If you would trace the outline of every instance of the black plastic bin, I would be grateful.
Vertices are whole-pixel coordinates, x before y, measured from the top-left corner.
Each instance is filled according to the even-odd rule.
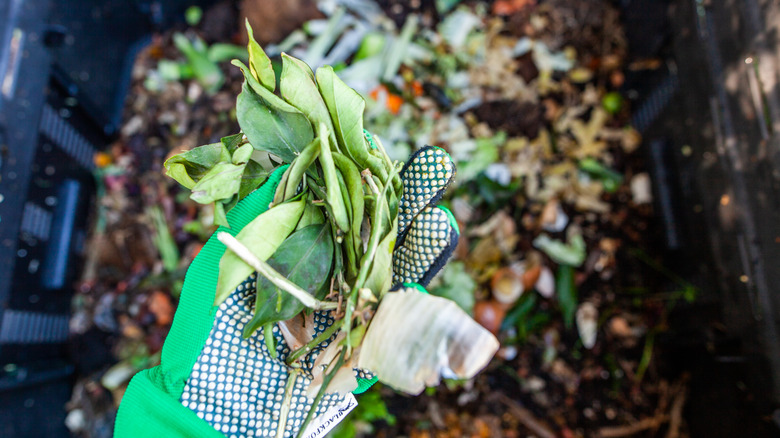
[[[93,155],[108,144],[118,125],[136,52],[148,42],[151,32],[182,17],[184,8],[207,1],[93,0],[56,1],[42,0],[0,0],[0,437],[46,437],[69,436],[64,424],[66,402],[70,397],[75,367],[69,357],[69,312],[73,283],[79,273],[82,251],[89,224],[90,203],[94,202]]]
[[[692,372],[691,397],[686,406],[690,429],[706,436],[776,436],[780,423],[780,411],[775,410],[780,400],[780,106],[780,3],[761,0],[723,1],[680,0],[621,0],[631,52],[636,59],[659,59],[665,64],[662,69],[628,72],[625,93],[635,98],[634,125],[643,130],[643,142],[654,185],[657,211],[666,231],[668,256],[679,272],[700,286],[702,292],[695,304],[679,313],[679,331],[669,347],[683,367]],[[720,324],[717,332],[705,333],[697,313],[713,311]],[[774,427],[760,419],[774,417]],[[750,411],[750,419],[738,413]]]

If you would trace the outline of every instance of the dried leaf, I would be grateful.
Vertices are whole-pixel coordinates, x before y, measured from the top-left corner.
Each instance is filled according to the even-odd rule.
[[[298,350],[312,340],[315,334],[314,325],[314,313],[309,313],[301,312],[291,319],[284,321],[280,321],[278,325],[285,342],[291,351]]]
[[[333,363],[343,347],[342,344],[346,333],[342,331],[317,357],[312,367],[312,381],[310,385],[307,389],[307,394],[310,398],[314,398],[319,391],[326,375],[332,372]],[[346,361],[339,369],[327,387],[327,392],[331,393],[335,392],[343,395],[356,389],[357,385],[353,364],[354,358],[358,353],[356,350],[353,354],[353,359]]]
[[[499,344],[496,338],[473,320],[452,301],[423,293],[413,288],[408,288],[386,294],[371,323],[362,344],[358,367],[375,372],[381,381],[397,389],[410,394],[419,394],[427,386],[433,386],[439,383],[441,377],[467,379],[472,377],[488,363],[498,349]]]

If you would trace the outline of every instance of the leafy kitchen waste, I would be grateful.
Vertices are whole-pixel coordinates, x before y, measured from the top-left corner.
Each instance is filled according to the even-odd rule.
[[[498,349],[498,340],[450,300],[422,293],[413,288],[391,293],[391,285],[410,278],[394,275],[392,255],[398,235],[424,207],[413,200],[428,187],[403,187],[400,164],[390,159],[381,142],[363,130],[364,99],[339,79],[330,66],[319,67],[315,74],[303,61],[284,54],[278,94],[274,94],[278,83],[271,62],[261,47],[250,37],[248,66],[237,60],[232,61],[244,74],[244,83],[236,104],[236,116],[243,133],[222,138],[220,142],[197,147],[169,158],[165,163],[166,173],[191,190],[190,199],[203,204],[214,204],[214,223],[229,228],[226,212],[265,181],[272,171],[284,172],[269,209],[245,226],[235,237],[224,231],[217,236],[229,249],[222,258],[214,305],[218,305],[255,270],[265,279],[258,282],[254,316],[244,329],[243,337],[251,337],[256,330],[264,330],[266,342],[273,342],[273,324],[283,323],[288,345],[298,347],[286,360],[291,367],[322,340],[299,327],[313,310],[330,310],[336,321],[326,334],[336,334],[336,349],[329,348],[329,361],[314,369],[314,382],[340,382],[334,389],[322,383],[311,411],[326,391],[346,392],[358,386],[351,369],[359,367],[375,373],[380,381],[412,395],[440,382],[442,370],[457,378],[471,378],[484,367]],[[432,197],[439,197],[454,176],[454,166],[444,150],[429,148],[415,155],[414,166],[445,182]],[[433,321],[421,334],[408,320]],[[333,380],[337,373],[352,376]],[[284,418],[278,425],[284,431]]]

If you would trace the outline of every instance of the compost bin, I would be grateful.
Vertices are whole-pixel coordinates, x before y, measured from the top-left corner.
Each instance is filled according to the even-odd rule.
[[[778,88],[780,7],[770,1],[624,0],[611,2],[620,12],[628,46],[624,81],[616,89],[631,105],[631,125],[642,134],[641,160],[653,183],[653,224],[659,238],[652,246],[670,269],[658,272],[698,289],[696,300],[676,306],[658,339],[662,372],[689,382],[684,414],[689,436],[774,436],[780,420],[775,408],[780,400],[780,341],[778,334],[780,269],[776,268],[780,247],[780,92]],[[215,1],[95,0],[68,2],[10,0],[0,3],[0,368],[0,435],[9,437],[70,436],[65,426],[66,405],[79,378],[104,372],[117,361],[112,349],[121,335],[102,326],[72,334],[71,299],[79,290],[88,238],[100,224],[95,205],[104,175],[94,160],[120,138],[134,61],[153,39],[183,20],[186,7],[201,5],[207,15]],[[404,2],[380,2],[401,28],[407,15],[437,8],[434,1]],[[511,400],[502,404],[527,427],[544,436],[549,426],[532,429],[543,410],[525,408]],[[109,436],[114,415],[102,411],[83,436]],[[436,83],[424,88],[442,106],[452,105]],[[512,105],[481,108],[485,114],[529,110]],[[277,42],[302,23],[305,17],[283,32],[268,31],[267,38]],[[409,409],[407,399],[388,398],[388,409]],[[513,378],[490,376],[490,386],[515,385]],[[103,390],[101,409],[112,412],[112,396]],[[434,426],[443,422],[436,408],[425,408]],[[145,150],[146,140],[136,137],[127,149]],[[500,128],[534,137],[525,125]],[[521,13],[506,20],[520,27],[527,16]],[[167,331],[159,330],[151,335],[160,346]],[[157,152],[141,159],[163,161]],[[487,400],[497,405],[503,394]],[[572,431],[561,426],[559,436]],[[546,4],[541,0],[516,3]],[[161,300],[171,306],[168,293]]]

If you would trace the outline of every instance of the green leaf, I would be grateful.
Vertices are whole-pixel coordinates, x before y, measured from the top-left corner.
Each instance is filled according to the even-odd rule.
[[[212,167],[221,162],[230,162],[231,159],[230,154],[223,144],[219,143],[215,143],[197,147],[185,152],[176,155],[165,161],[166,174],[187,188],[192,189],[195,185]]]
[[[513,326],[517,325],[521,330],[524,326],[526,318],[535,307],[537,299],[535,294],[523,294],[516,303],[507,313],[501,325],[501,330],[505,330]]]
[[[255,149],[268,152],[278,156],[287,163],[291,163],[299,152],[314,139],[314,134],[311,125],[305,115],[260,85],[243,64],[234,60],[234,65],[238,65],[244,72],[245,80],[242,90],[237,99],[236,114],[240,126],[250,142]]]
[[[217,92],[224,82],[224,76],[216,63],[209,60],[206,54],[198,50],[187,37],[180,33],[174,33],[173,38],[175,46],[184,54],[192,68],[196,79],[209,93]],[[198,43],[202,44],[202,41]]]
[[[318,140],[314,140],[304,148],[300,155],[297,156],[289,168],[286,174],[286,179],[281,182],[277,188],[277,194],[283,194],[279,197],[275,196],[275,201],[290,199],[296,195],[297,190],[303,179],[304,175],[314,163],[319,154],[320,148]]]
[[[271,266],[288,279],[313,295],[317,292],[328,279],[333,260],[333,245],[332,234],[328,222],[307,227],[295,232],[286,239],[268,261]],[[265,324],[291,319],[303,310],[304,305],[290,294],[280,290],[264,277],[257,280],[257,292],[253,319],[244,328],[243,336],[248,337]]]
[[[357,51],[354,56],[354,61],[357,61],[377,55],[381,53],[385,46],[386,40],[385,34],[381,32],[371,32],[365,35]]]
[[[250,159],[247,163],[241,178],[241,181],[239,191],[239,199],[242,199],[256,189],[265,182],[269,175],[269,172],[264,169],[260,164]]]
[[[326,201],[329,206],[334,220],[338,228],[345,232],[349,230],[350,225],[346,208],[337,176],[337,170],[334,163],[331,150],[328,145],[326,128],[324,124],[320,123],[318,131],[319,145],[320,145],[319,160],[322,168],[326,186]]]
[[[445,265],[442,271],[437,277],[441,280],[437,286],[428,289],[431,294],[449,299],[455,302],[462,309],[471,315],[475,302],[474,294],[477,284],[465,270],[465,263],[458,261],[454,261]]]
[[[247,48],[249,56],[249,67],[252,74],[258,82],[271,92],[275,91],[276,81],[275,74],[273,68],[272,63],[260,45],[255,40],[251,26],[247,18],[245,22],[248,36],[248,43]]]
[[[333,124],[338,144],[351,158],[364,168],[369,156],[363,132],[363,114],[365,106],[365,102],[359,94],[347,85],[338,77],[330,66],[326,66],[317,69],[317,86],[321,94]]]
[[[374,256],[370,270],[365,283],[365,287],[369,288],[377,297],[382,297],[389,291],[392,284],[392,254],[397,237],[397,220],[395,220],[392,227],[378,245],[376,253]]]
[[[586,246],[581,234],[577,232],[575,233],[570,233],[568,243],[564,243],[559,240],[550,238],[548,235],[543,233],[533,240],[533,245],[537,248],[541,250],[557,263],[577,267],[581,265],[584,261],[586,256]]]
[[[248,223],[236,236],[238,240],[250,249],[260,260],[265,261],[273,254],[294,229],[302,214],[304,206],[304,200],[298,200],[275,206]],[[255,270],[244,262],[232,251],[226,251],[220,261],[220,267],[215,300],[215,305],[220,305],[231,292]]]
[[[216,163],[192,188],[191,199],[202,204],[207,204],[219,200],[231,198],[239,192],[241,180],[245,165],[238,165],[231,163]]]
[[[253,154],[254,150],[251,144],[247,143],[239,147],[233,152],[231,161],[237,165],[246,164],[249,160]]]
[[[502,132],[501,132],[490,138],[480,138],[476,140],[476,148],[467,160],[458,162],[458,179],[463,182],[470,181],[486,169],[489,165],[499,161],[499,152],[498,147],[506,141],[506,135]]]
[[[281,95],[286,101],[306,115],[313,127],[317,127],[323,122],[328,129],[328,135],[333,145],[337,145],[336,139],[330,115],[321,95],[314,81],[314,76],[309,66],[300,60],[282,53],[283,67],[280,82],[280,89]]]
[[[365,194],[363,188],[362,178],[355,164],[351,159],[340,153],[333,153],[333,159],[336,166],[341,173],[346,184],[346,192],[350,200],[348,204],[351,206],[350,220],[351,220],[350,230],[346,237],[346,245],[351,245],[352,248],[346,247],[347,253],[353,252],[356,261],[362,258],[363,250],[362,240],[360,234],[362,223],[364,219],[365,203]]]
[[[175,241],[169,230],[168,224],[162,211],[159,206],[155,206],[147,208],[147,214],[152,220],[155,233],[154,232],[153,240],[157,248],[164,267],[167,272],[174,272],[178,266],[179,258],[179,252]]]
[[[418,26],[419,16],[415,14],[409,14],[399,36],[394,42],[390,49],[389,53],[387,57],[382,79],[389,82],[394,78],[404,60],[408,55],[412,39],[416,33]]]
[[[565,326],[569,328],[572,326],[577,308],[577,291],[574,282],[574,268],[567,265],[560,265],[557,274],[556,282],[557,298],[563,314]]]
[[[248,55],[247,50],[243,47],[231,44],[221,43],[217,43],[210,45],[207,51],[207,58],[211,61],[217,63],[226,61],[235,58],[243,60],[248,60]]]
[[[198,6],[189,6],[185,11],[185,21],[191,26],[197,26],[200,22],[202,18],[203,13],[202,9]]]
[[[229,153],[230,153],[231,157],[235,151],[241,144],[243,140],[243,133],[235,134],[221,138],[220,141],[226,148]]]
[[[214,205],[214,225],[220,226],[229,227],[228,221],[227,221],[225,205],[221,202],[216,202]]]
[[[590,157],[584,159],[579,162],[579,168],[583,171],[599,179],[607,192],[614,193],[623,181],[623,175],[620,173],[605,166],[595,159]]]
[[[311,225],[321,224],[325,222],[325,217],[320,208],[314,205],[309,202],[307,202],[300,220],[295,230],[299,230],[307,227]]]

